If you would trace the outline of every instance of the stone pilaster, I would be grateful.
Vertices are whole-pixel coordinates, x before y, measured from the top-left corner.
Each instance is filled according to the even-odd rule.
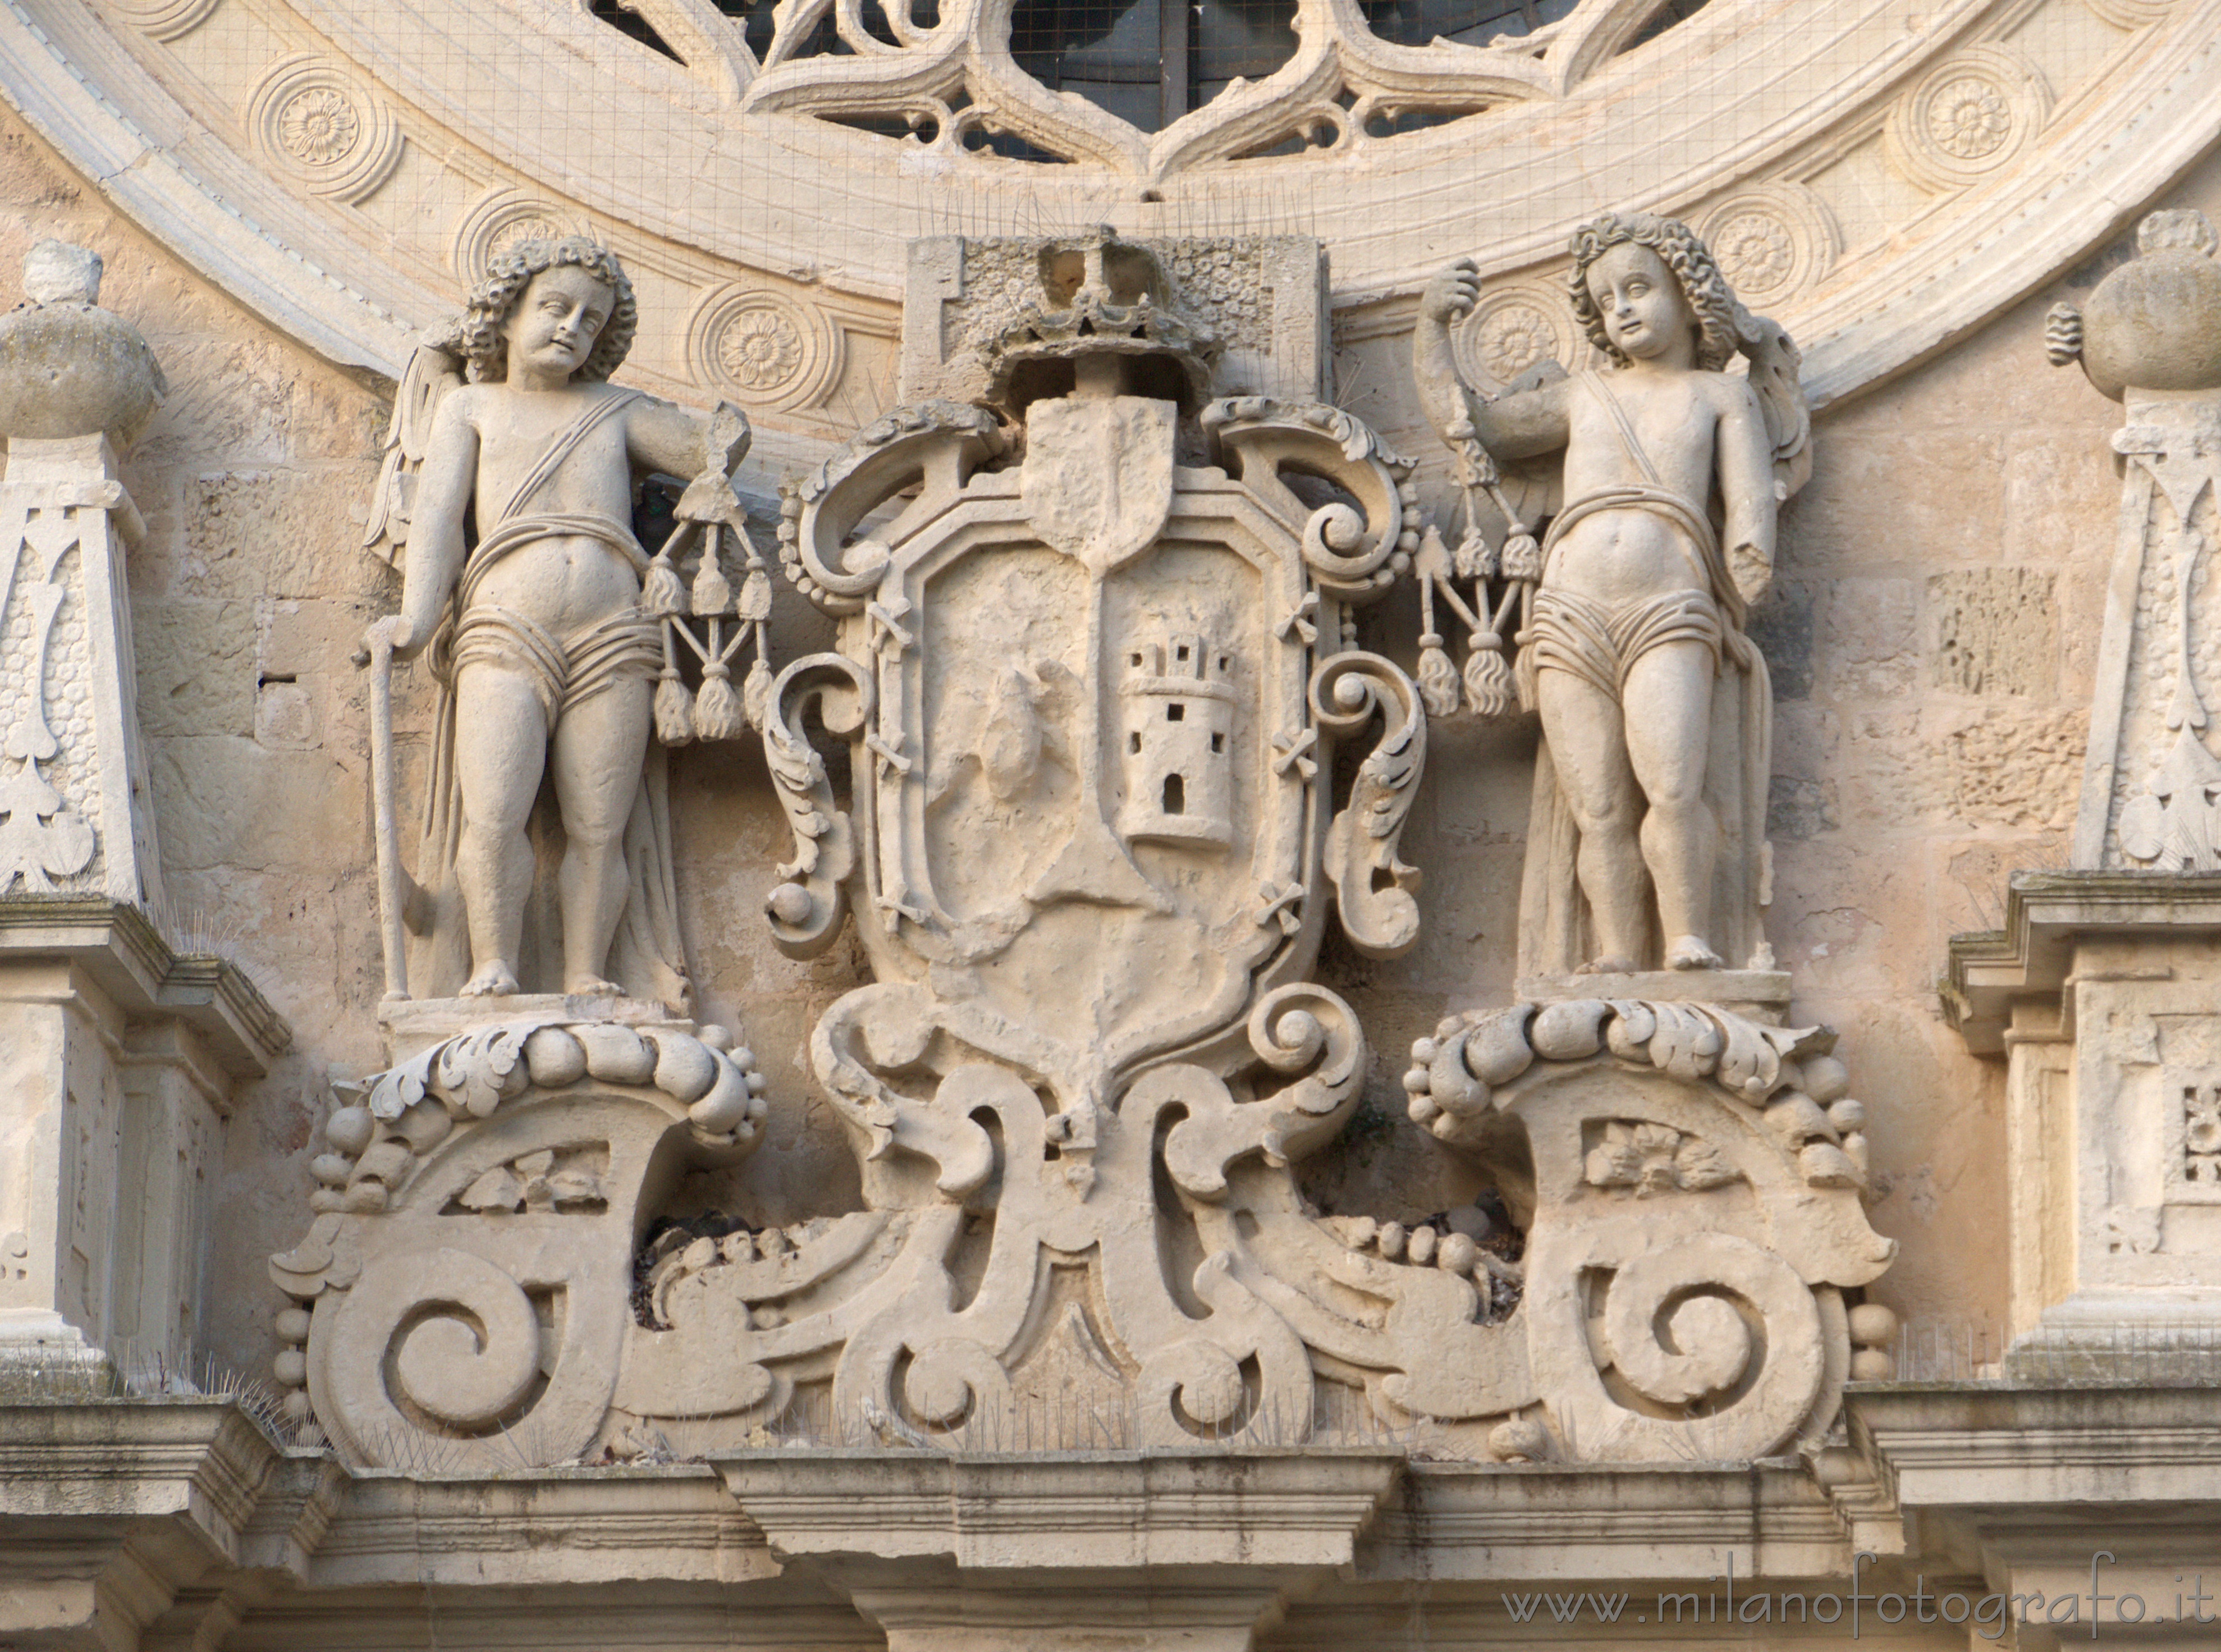
[[[83,249],[41,241],[26,265],[27,305],[0,319],[0,429],[9,442],[0,491],[0,1054],[9,1080],[0,1096],[0,1363],[106,1385],[118,1357],[175,1372],[190,1367],[199,1312],[203,1232],[233,1084],[264,1072],[288,1039],[284,1025],[235,968],[216,958],[178,956],[147,913],[163,911],[159,859],[135,705],[135,659],[123,558],[144,526],[119,474],[117,448],[150,415],[166,388],[152,352],[131,325],[97,306],[100,260]]]

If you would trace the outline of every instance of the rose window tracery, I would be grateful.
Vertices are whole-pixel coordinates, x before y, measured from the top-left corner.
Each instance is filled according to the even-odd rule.
[[[802,115],[935,150],[1027,161],[1075,163],[1160,177],[1199,164],[1262,159],[1315,149],[1349,153],[1367,142],[1462,118],[1501,104],[1561,95],[1601,63],[1694,15],[1705,0],[1090,0],[1077,6],[1042,0],[591,0],[591,16],[669,59],[727,77],[744,110]]]

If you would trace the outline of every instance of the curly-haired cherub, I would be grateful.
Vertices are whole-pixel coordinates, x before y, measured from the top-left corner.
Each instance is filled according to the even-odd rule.
[[[1522,974],[1720,967],[1720,944],[1755,965],[1769,960],[1758,924],[1771,705],[1764,661],[1741,628],[1772,578],[1778,500],[1798,474],[1808,429],[1792,348],[1779,329],[1742,310],[1700,240],[1683,224],[1642,213],[1601,216],[1573,236],[1571,303],[1591,341],[1614,365],[1489,400],[1459,377],[1448,329],[1477,299],[1475,267],[1465,260],[1438,274],[1423,294],[1414,366],[1429,415],[1452,446],[1477,440],[1496,459],[1518,460],[1563,447],[1565,506],[1550,523],[1517,664],[1522,697],[1540,711],[1543,731],[1522,922]],[[1723,371],[1740,349],[1753,363],[1749,379]]]
[[[650,747],[654,682],[665,662],[660,622],[641,606],[650,562],[629,526],[636,472],[695,475],[704,453],[701,426],[679,408],[606,382],[630,347],[638,315],[631,285],[612,253],[584,238],[527,241],[497,256],[450,335],[420,353],[400,391],[387,476],[371,529],[374,543],[406,538],[402,610],[374,629],[402,656],[426,648],[441,688],[417,895],[408,904],[421,944],[409,975],[418,996],[507,994],[519,991],[521,936],[535,865],[526,827],[544,774],[551,773],[566,841],[556,882],[563,992],[684,1001],[686,988],[670,906],[667,823]],[[614,941],[629,961],[623,985],[607,979]],[[727,489],[712,515],[736,505]]]

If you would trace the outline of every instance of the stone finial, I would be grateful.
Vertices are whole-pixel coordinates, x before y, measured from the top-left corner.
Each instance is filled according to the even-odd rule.
[[[2055,366],[2079,359],[2093,387],[2116,401],[2130,391],[2180,392],[2221,389],[2221,265],[2214,258],[2221,240],[2210,219],[2196,210],[2167,210],[2148,215],[2137,228],[2137,257],[2105,276],[2078,315],[2070,305],[2056,305],[2047,321],[2047,350]]]
[[[134,326],[97,305],[103,266],[97,253],[49,238],[35,244],[25,261],[25,305],[0,318],[0,434],[11,438],[50,439],[106,435],[122,445],[137,434],[166,393],[166,382],[149,346]]]
[[[97,304],[103,266],[101,257],[91,250],[47,237],[34,244],[26,260],[24,273],[24,295],[34,304],[42,306],[60,303]]]

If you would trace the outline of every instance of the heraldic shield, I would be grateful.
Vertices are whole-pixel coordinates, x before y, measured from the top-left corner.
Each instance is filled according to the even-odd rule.
[[[673,1225],[634,1253],[681,1159],[747,1151],[756,1134],[724,1099],[761,1085],[707,1028],[495,1027],[450,1039],[383,1078],[397,1129],[428,1108],[461,1121],[419,1150],[366,1148],[307,1243],[272,1263],[281,1286],[316,1308],[308,1381],[343,1452],[372,1461],[424,1435],[466,1456],[523,1437],[535,1456],[700,1455],[798,1440],[974,1451],[1395,1442],[1465,1456],[1642,1461],[1747,1458],[1822,1436],[1850,1359],[1842,1296],[1887,1264],[1841,1166],[1792,1129],[1833,1035],[1766,1023],[1719,1004],[1573,999],[1454,1017],[1412,1050],[1410,1115],[1502,1190],[1504,1227],[1414,1226],[1312,1209],[1292,1167],[1336,1141],[1360,1104],[1369,1059],[1356,1014],[1311,976],[1329,923],[1363,954],[1396,956],[1419,936],[1418,873],[1398,851],[1426,755],[1427,710],[1403,669],[1358,644],[1357,616],[1439,542],[1421,519],[1409,465],[1347,410],[1296,397],[1218,396],[1218,311],[1184,303],[1157,252],[1104,233],[998,251],[1035,278],[967,347],[972,398],[916,401],[876,420],[785,496],[780,559],[792,585],[838,623],[835,647],[752,677],[747,698],[793,839],[766,913],[783,951],[822,954],[853,923],[873,979],[835,1001],[810,1036],[810,1062],[857,1152],[865,1208],[780,1227]],[[465,1415],[431,1381],[470,1349],[486,1398]],[[467,1323],[424,1278],[429,1233],[447,1277],[475,1281]]]

